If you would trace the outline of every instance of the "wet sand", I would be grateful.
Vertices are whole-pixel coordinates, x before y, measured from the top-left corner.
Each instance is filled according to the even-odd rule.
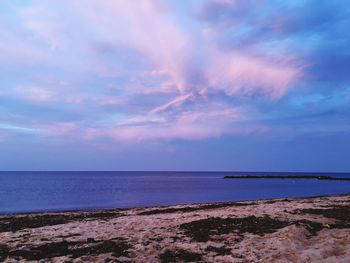
[[[7,216],[0,216],[0,262],[34,261],[49,262],[267,262],[350,262],[350,195],[345,195],[292,199],[281,199],[239,202],[142,208],[83,212],[38,213]]]

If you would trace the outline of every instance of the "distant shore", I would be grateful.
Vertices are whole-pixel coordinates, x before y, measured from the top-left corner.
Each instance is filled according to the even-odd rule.
[[[295,262],[350,262],[350,194],[341,195],[301,198],[275,199],[268,200],[184,205],[112,210],[22,214],[18,215],[0,216],[0,262],[51,260],[57,262],[72,261],[95,262]]]
[[[322,175],[285,175],[287,176],[279,175],[236,175],[232,176],[228,175],[229,176],[224,176],[225,179],[308,179],[327,180],[331,180],[346,181],[350,181],[350,177],[337,177]]]

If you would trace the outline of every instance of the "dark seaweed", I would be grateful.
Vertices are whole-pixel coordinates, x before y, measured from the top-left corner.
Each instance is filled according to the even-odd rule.
[[[232,203],[219,203],[215,204],[201,205],[194,207],[171,208],[159,209],[154,209],[142,212],[137,215],[146,215],[163,214],[181,212],[191,212],[196,211],[213,209],[238,206],[243,206],[254,205],[257,203],[251,202],[241,203],[236,202]]]
[[[198,253],[188,251],[181,249],[173,251],[171,250],[166,250],[164,253],[160,254],[160,259],[162,263],[170,263],[182,261],[185,262],[197,262],[202,260],[202,255]]]
[[[114,238],[114,239],[102,241],[97,241],[96,243],[72,242],[65,241],[48,243],[43,244],[36,246],[30,246],[15,250],[5,250],[3,254],[0,254],[0,258],[4,259],[4,258],[8,257],[17,258],[15,259],[22,258],[28,260],[38,260],[48,258],[58,257],[63,256],[70,256],[73,258],[77,258],[82,256],[91,255],[97,255],[107,253],[112,253],[112,255],[116,257],[125,256],[130,256],[127,250],[131,248],[131,247],[124,239],[120,238]]]
[[[217,217],[204,219],[191,222],[180,225],[180,229],[184,231],[186,235],[190,236],[194,240],[200,242],[205,242],[210,240],[211,236],[216,235],[229,234],[227,233],[236,232],[240,234],[245,233],[249,233],[261,235],[268,233],[272,233],[291,224],[290,222],[281,221],[276,219],[271,218],[267,216],[263,217],[248,216],[243,218],[219,218]]]
[[[10,249],[6,246],[8,245],[2,244],[0,244],[0,261],[4,261],[6,258],[8,254],[9,250]]]
[[[325,226],[324,225],[320,223],[307,220],[301,220],[294,222],[294,223],[299,226],[303,226],[306,230],[308,230],[311,235],[311,236],[315,236],[321,230],[325,228]]]
[[[180,225],[180,229],[182,229],[187,236],[191,237],[194,241],[203,242],[210,240],[212,236],[217,235],[229,234],[233,232],[238,234],[237,242],[239,242],[243,233],[249,233],[258,235],[262,235],[274,232],[289,225],[303,226],[307,230],[308,230],[311,236],[317,235],[317,233],[323,229],[339,229],[350,228],[349,216],[350,216],[349,212],[343,214],[348,210],[344,210],[344,207],[341,208],[337,207],[332,209],[306,209],[300,210],[312,213],[324,215],[327,217],[346,220],[335,223],[326,224],[305,220],[291,221],[289,222],[271,218],[267,216],[261,217],[250,216],[242,218],[221,218],[215,217],[194,221]],[[332,211],[335,209],[336,212]]]
[[[333,207],[325,209],[314,208],[304,209],[300,209],[295,212],[302,214],[306,213],[309,214],[320,215],[327,218],[330,218],[338,220],[343,221],[350,224],[350,206],[333,206]]]
[[[350,224],[348,223],[339,223],[331,224],[333,223],[326,224],[315,222],[307,220],[301,220],[293,222],[297,225],[300,225],[304,227],[310,232],[311,236],[315,236],[321,230],[326,228],[333,229],[343,229],[350,228]]]
[[[226,255],[231,255],[231,251],[232,249],[228,247],[224,246],[219,247],[209,246],[206,249],[207,251],[217,253],[215,254],[223,256]]]
[[[7,232],[11,231],[13,232],[24,229],[29,228],[35,228],[54,225],[63,224],[70,222],[77,221],[99,219],[106,219],[120,216],[121,213],[114,211],[104,211],[102,212],[87,212],[60,214],[41,214],[23,215],[19,215],[0,217],[0,232]]]

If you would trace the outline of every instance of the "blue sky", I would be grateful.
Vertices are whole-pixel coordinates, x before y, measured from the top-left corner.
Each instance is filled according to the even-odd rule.
[[[1,170],[224,170],[279,171],[350,171],[350,30],[350,8],[347,1],[285,0],[202,0],[180,1],[171,0],[105,1],[89,0],[65,1],[14,0],[1,2],[0,25],[0,164]]]

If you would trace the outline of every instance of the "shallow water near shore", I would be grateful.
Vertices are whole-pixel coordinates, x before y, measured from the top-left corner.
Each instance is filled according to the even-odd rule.
[[[294,175],[298,173],[249,173],[227,172],[0,172],[0,213],[6,213],[90,209],[125,208],[165,205],[247,200],[292,197],[299,197],[332,194],[350,193],[350,181],[328,181],[304,179],[248,179],[222,179],[227,175]],[[350,174],[322,174],[338,177],[350,177]],[[320,175],[310,173],[307,175]]]

